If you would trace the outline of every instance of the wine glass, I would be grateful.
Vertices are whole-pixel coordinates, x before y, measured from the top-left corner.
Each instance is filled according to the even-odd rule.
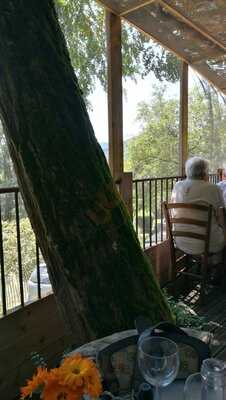
[[[138,345],[138,364],[141,372],[145,380],[156,388],[155,391],[155,395],[154,400],[160,400],[160,393],[159,389],[170,384],[176,377],[178,372],[179,366],[179,355],[178,348],[175,342],[169,339],[162,337],[156,337],[152,337],[144,338]]]

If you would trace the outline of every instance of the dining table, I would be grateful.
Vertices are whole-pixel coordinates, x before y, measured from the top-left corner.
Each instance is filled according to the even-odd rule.
[[[127,331],[118,332],[108,336],[93,341],[85,344],[74,350],[69,354],[72,355],[75,353],[81,353],[83,356],[90,357],[95,361],[98,357],[97,356],[100,351],[110,345],[125,338],[132,336],[138,332],[134,329],[126,330]],[[161,389],[161,400],[184,400],[184,388],[185,380],[181,379],[177,379],[169,385]],[[199,337],[199,339],[207,343],[211,340],[211,334],[207,332],[202,331],[202,332],[191,329],[184,329],[193,336]],[[128,400],[134,397],[128,392],[126,396],[118,395],[117,398]],[[191,400],[200,400],[200,396],[194,394]]]

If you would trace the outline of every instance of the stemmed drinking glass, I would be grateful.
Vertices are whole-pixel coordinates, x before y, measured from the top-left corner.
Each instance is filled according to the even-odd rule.
[[[152,337],[144,338],[138,345],[138,364],[141,372],[145,380],[156,388],[154,400],[160,400],[160,388],[169,385],[176,377],[178,372],[179,366],[179,355],[178,348],[175,342],[169,339],[162,337],[156,337]]]

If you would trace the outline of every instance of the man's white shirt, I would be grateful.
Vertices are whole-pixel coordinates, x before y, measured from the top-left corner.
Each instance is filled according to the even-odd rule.
[[[223,228],[218,224],[216,216],[217,214],[217,208],[225,206],[222,191],[217,185],[202,180],[186,179],[185,180],[177,182],[173,189],[172,196],[172,202],[181,203],[191,203],[207,205],[212,205],[214,209],[213,211],[210,238],[210,253],[216,253],[223,249],[224,245],[224,235]],[[198,239],[178,237],[176,240],[177,247],[189,254],[201,254],[204,249],[204,242]],[[175,212],[175,216],[179,217],[196,218],[202,220],[205,218],[205,214],[199,210],[179,209]],[[197,233],[203,233],[203,227],[199,227],[192,225],[184,225],[180,224],[180,230],[184,230]]]

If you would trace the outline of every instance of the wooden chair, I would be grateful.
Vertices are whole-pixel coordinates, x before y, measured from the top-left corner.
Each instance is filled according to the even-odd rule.
[[[209,266],[209,260],[212,255],[209,250],[211,222],[212,218],[213,208],[211,205],[206,205],[182,203],[169,203],[163,202],[163,208],[166,222],[166,226],[169,239],[172,271],[172,280],[176,279],[178,273],[188,275],[200,281],[200,297],[203,303],[205,299],[205,293]],[[203,249],[202,253],[196,254],[189,254],[182,250],[182,256],[177,257],[176,253],[177,249],[176,242],[176,238],[191,238],[203,242]],[[190,267],[194,259],[199,263],[200,269],[200,273],[190,272]],[[178,266],[183,258],[187,258],[187,265],[180,270]],[[221,264],[223,268],[223,251],[222,254],[222,260]],[[191,226],[197,228],[190,231]],[[190,264],[188,261],[190,258]]]

